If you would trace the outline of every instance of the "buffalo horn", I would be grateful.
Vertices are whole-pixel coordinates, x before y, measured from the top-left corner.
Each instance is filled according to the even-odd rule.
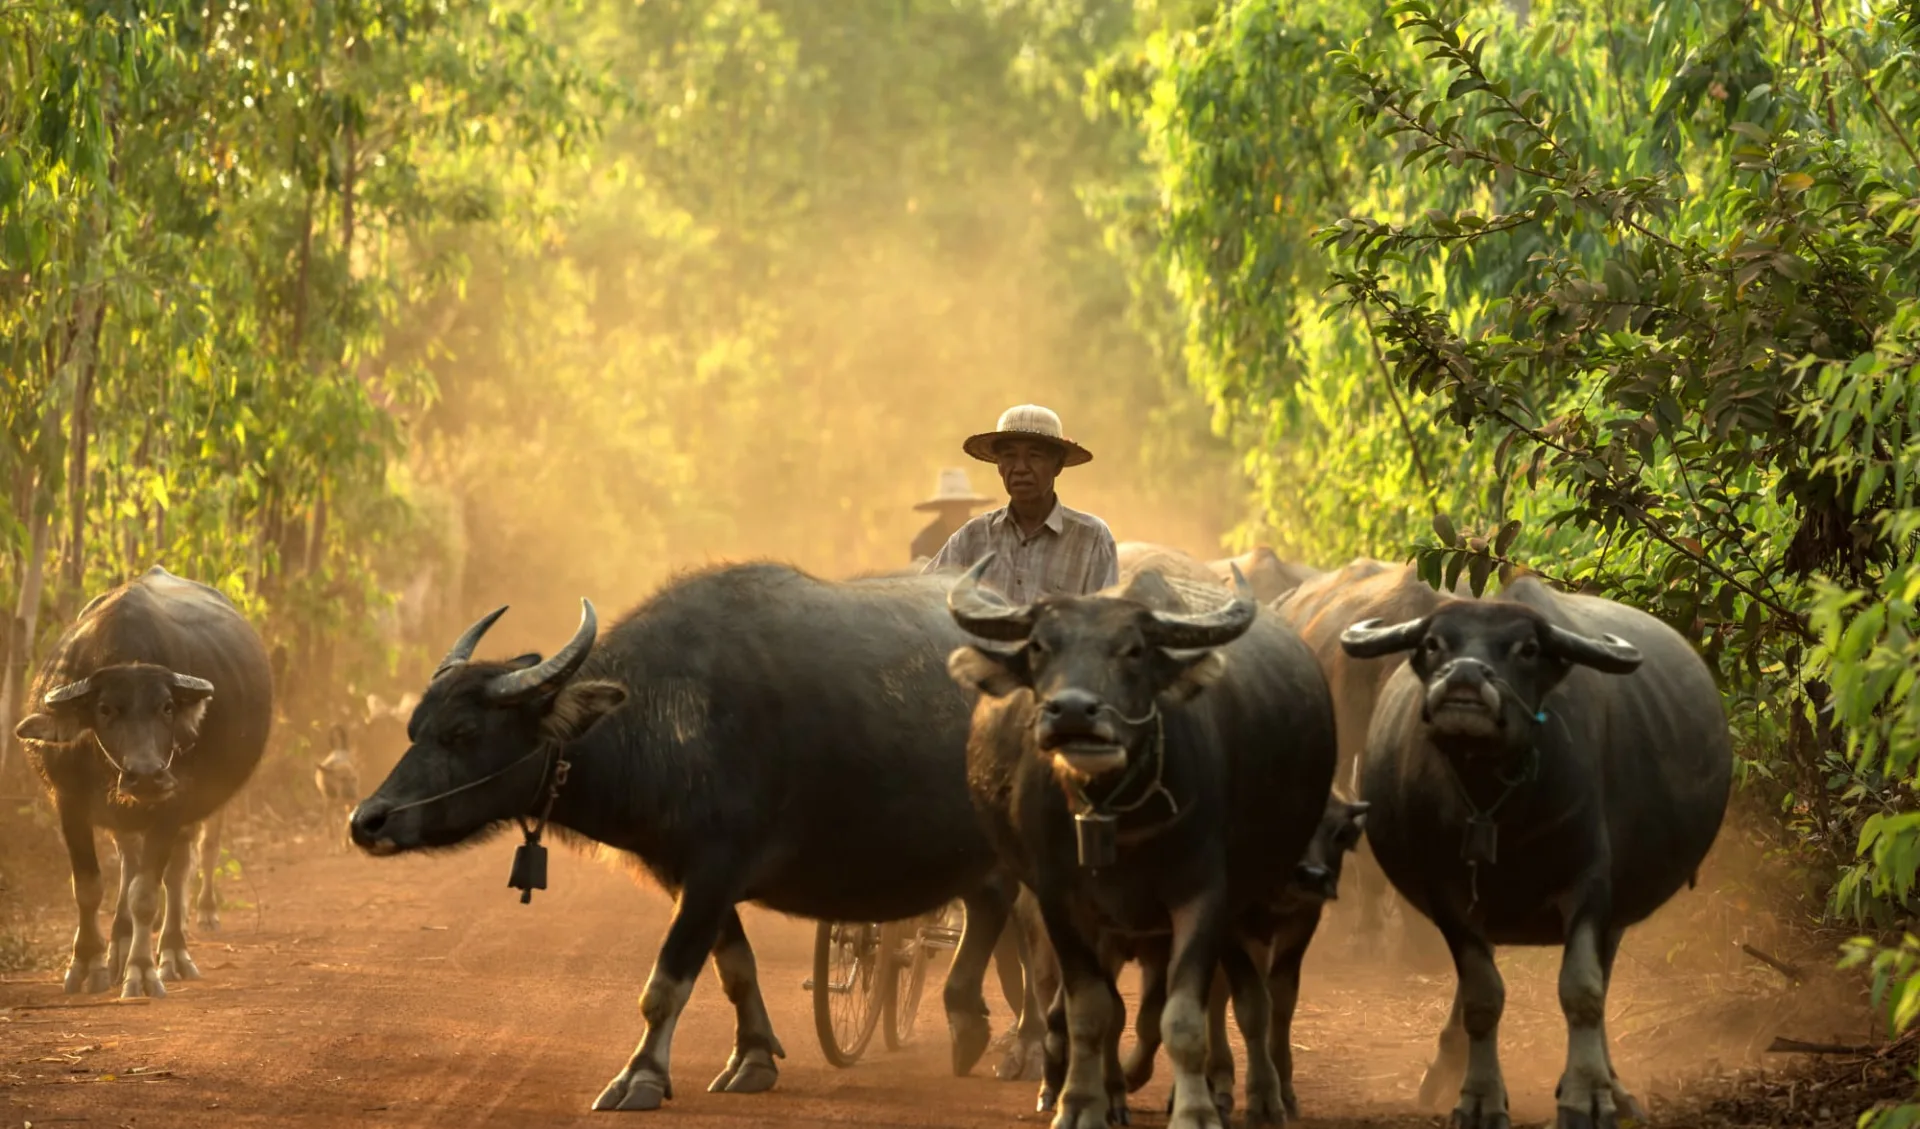
[[[1426,633],[1429,617],[1422,618],[1387,627],[1379,627],[1380,619],[1372,618],[1351,625],[1340,635],[1340,642],[1346,653],[1355,658],[1371,658],[1408,651],[1415,647]]]
[[[577,671],[592,649],[597,632],[597,618],[591,601],[583,597],[581,623],[573,637],[561,650],[537,665],[497,676],[486,686],[489,698],[497,702],[511,702],[531,696],[547,686],[564,682]]]
[[[1583,665],[1609,674],[1627,674],[1638,668],[1642,661],[1642,655],[1635,646],[1623,638],[1609,633],[1597,640],[1548,624],[1545,628],[1545,650],[1564,660]]]
[[[437,668],[435,676],[449,669],[469,662],[479,642],[491,627],[509,608],[503,605],[475,622],[461,635]]]
[[[1001,642],[1023,642],[1031,632],[1033,615],[1031,607],[1012,607],[979,586],[979,579],[996,555],[990,552],[974,565],[955,582],[948,595],[948,608],[953,619],[964,631],[981,638]]]
[[[169,671],[172,688],[204,695],[212,695],[215,689],[214,685],[209,681],[190,675]]]
[[[83,679],[56,687],[45,694],[43,700],[46,705],[55,706],[81,698],[92,692],[91,678]]]
[[[1242,571],[1236,563],[1228,562],[1233,581],[1233,590],[1238,598],[1253,601],[1257,599],[1250,584],[1246,579]]]
[[[1210,611],[1193,614],[1154,612],[1148,633],[1152,644],[1168,649],[1197,650],[1222,646],[1244,634],[1254,621],[1259,606],[1252,597],[1244,578],[1235,566],[1233,573],[1236,584],[1236,594],[1230,601]]]

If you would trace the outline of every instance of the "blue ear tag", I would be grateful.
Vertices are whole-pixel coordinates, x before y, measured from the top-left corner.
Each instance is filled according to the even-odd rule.
[[[1548,718],[1547,711],[1541,710],[1534,715],[1534,720],[1538,723],[1544,724]]]

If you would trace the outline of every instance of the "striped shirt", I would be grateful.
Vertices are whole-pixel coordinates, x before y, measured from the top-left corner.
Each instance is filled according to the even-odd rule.
[[[993,551],[995,558],[982,577],[982,582],[1016,605],[1028,604],[1045,595],[1087,595],[1118,583],[1117,550],[1112,534],[1102,520],[1057,503],[1037,532],[1025,536],[1006,507],[973,518],[958,530],[922,571],[930,572],[945,568],[965,570]]]

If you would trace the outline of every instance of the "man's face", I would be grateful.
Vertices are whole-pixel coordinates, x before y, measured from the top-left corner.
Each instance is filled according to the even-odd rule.
[[[1055,481],[1062,467],[1063,455],[1057,447],[1043,441],[1020,439],[1002,439],[995,447],[998,470],[1010,500],[1019,503],[1041,500],[1052,494]]]

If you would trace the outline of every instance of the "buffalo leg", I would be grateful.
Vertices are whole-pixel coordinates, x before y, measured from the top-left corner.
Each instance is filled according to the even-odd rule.
[[[1045,1055],[1042,1083],[1036,1103],[1036,1112],[1052,1113],[1056,1110],[1059,1097],[1065,1083],[1068,1059],[1068,1034],[1067,1003],[1064,985],[1056,985],[1046,1015]]]
[[[1125,1002],[1117,987],[1117,970],[1109,970],[1108,983],[1110,990],[1110,1019],[1102,1047],[1102,1074],[1108,1097],[1109,1121],[1122,1126],[1130,1125],[1131,1119],[1127,1098],[1128,1093],[1120,1055],[1120,1042],[1125,1029],[1126,1011]]]
[[[69,967],[65,975],[64,990],[69,994],[103,992],[114,982],[108,965],[106,941],[100,930],[98,915],[103,893],[102,879],[93,829],[86,817],[83,802],[61,803],[57,794],[61,830],[69,856],[72,879],[72,887],[78,918]]]
[[[996,1076],[1005,1081],[1043,1081],[1046,1069],[1047,1016],[1059,988],[1058,971],[1031,893],[1017,887],[1010,914],[1023,971],[1023,999],[1013,1050],[1004,1057]]]
[[[1161,1020],[1162,1037],[1174,1070],[1174,1106],[1168,1129],[1220,1129],[1222,1122],[1205,1075],[1207,1052],[1207,1000],[1219,962],[1224,931],[1223,915],[1215,897],[1206,894],[1172,911],[1173,941],[1167,1004]]]
[[[1318,923],[1319,911],[1315,909],[1303,928],[1289,923],[1277,936],[1267,976],[1273,1018],[1269,1036],[1269,1054],[1279,1076],[1284,1106],[1288,1117],[1299,1118],[1299,1105],[1294,1086],[1291,1035],[1291,1026],[1297,1006],[1302,964]]]
[[[1153,938],[1142,942],[1137,955],[1141,979],[1140,1004],[1135,1023],[1135,1043],[1123,1067],[1128,1092],[1136,1092],[1143,1088],[1152,1078],[1160,1044],[1160,1026],[1166,1002],[1168,967],[1170,960],[1169,942],[1161,938]]]
[[[1277,1124],[1285,1121],[1286,1115],[1281,1078],[1271,1057],[1271,1033],[1274,1020],[1274,1009],[1264,968],[1264,951],[1259,962],[1242,946],[1228,945],[1222,948],[1221,965],[1224,975],[1216,980],[1213,991],[1223,1022],[1225,1006],[1220,979],[1231,990],[1234,1013],[1247,1050],[1247,1120],[1249,1124]],[[1221,1030],[1209,1032],[1209,1082],[1218,1105],[1222,1095],[1232,1097],[1232,1057],[1223,1023]],[[1216,1073],[1219,1058],[1224,1058],[1226,1073],[1224,1086]],[[1226,1120],[1230,1109],[1221,1109],[1222,1121]],[[1216,1008],[1210,1004],[1210,1022]]]
[[[1644,1110],[1630,1092],[1625,1088],[1612,1064],[1609,1045],[1608,1052],[1608,1068],[1617,1115],[1622,1119],[1642,1123],[1647,1120]],[[1624,932],[1615,928],[1608,931],[1603,939],[1601,955],[1605,983],[1610,996],[1611,972]],[[1602,1022],[1603,1044],[1607,1043]]]
[[[992,1037],[983,987],[987,967],[1008,921],[1010,897],[1000,879],[990,880],[964,898],[967,920],[942,993],[950,1030],[952,1065],[955,1076],[966,1076],[985,1053]]]
[[[1357,920],[1354,924],[1354,947],[1359,956],[1369,959],[1377,958],[1382,952],[1385,933],[1385,909],[1391,895],[1391,888],[1382,870],[1373,856],[1368,844],[1363,840],[1356,848],[1350,865],[1355,892],[1354,901],[1357,907]]]
[[[164,874],[165,890],[165,909],[159,945],[159,975],[163,983],[199,979],[201,975],[191,958],[186,947],[186,923],[188,911],[188,886],[195,859],[194,844],[197,828],[189,827],[176,836]]]
[[[1604,1027],[1608,967],[1605,950],[1616,946],[1608,945],[1595,915],[1582,914],[1576,917],[1568,931],[1559,980],[1559,998],[1568,1026],[1568,1054],[1566,1068],[1557,1088],[1558,1129],[1614,1129],[1623,1110],[1617,1109],[1614,1097],[1617,1082],[1611,1068]]]
[[[1463,926],[1449,926],[1443,930],[1454,955],[1458,979],[1453,1012],[1440,1040],[1440,1052],[1422,1084],[1422,1098],[1428,1098],[1441,1079],[1458,1070],[1460,1057],[1464,1057],[1464,1077],[1451,1123],[1458,1129],[1510,1129],[1507,1096],[1497,1056],[1498,1025],[1504,1008],[1504,984],[1496,966],[1491,945]]]
[[[1043,888],[1039,893],[1042,913],[1060,970],[1065,1000],[1067,1047],[1065,1079],[1051,1129],[1105,1129],[1111,1112],[1105,1072],[1106,1046],[1116,992],[1105,967],[1094,947],[1081,935],[1061,896]]]
[[[180,828],[156,827],[137,837],[139,844],[137,854],[130,858],[123,855],[123,866],[128,866],[131,879],[124,883],[129,911],[130,941],[127,952],[122,998],[163,998],[166,994],[155,959],[155,934],[161,907],[165,877],[170,865],[176,844],[183,836]]]
[[[774,1033],[757,978],[757,963],[736,909],[730,910],[722,922],[719,940],[713,950],[714,961],[723,990],[736,1009],[736,1036],[734,1049],[725,1068],[709,1085],[709,1092],[756,1093],[772,1089],[779,1071],[773,1059],[787,1057]]]
[[[639,1003],[647,1028],[628,1065],[611,1080],[592,1104],[595,1110],[654,1110],[671,1097],[670,1060],[674,1028],[708,954],[717,948],[726,919],[734,915],[734,902],[721,886],[690,883],[681,893],[663,943]]]
[[[1045,1020],[1041,994],[1033,971],[1036,960],[1032,944],[1016,915],[1011,914],[994,957],[1004,990],[1010,987],[1009,961],[1017,974],[1019,997],[1009,996],[1009,1004],[1017,1011],[1017,1022],[1007,1031],[1002,1059],[995,1069],[996,1078],[1003,1081],[1038,1081],[1043,1073]]]
[[[125,977],[134,929],[132,906],[132,885],[146,850],[144,835],[137,833],[115,833],[114,838],[119,864],[117,899],[111,928],[108,967],[112,983],[122,983]]]
[[[218,912],[219,899],[215,887],[215,874],[220,864],[221,842],[224,820],[224,808],[214,812],[201,826],[197,856],[197,888],[195,894],[195,906],[199,916],[198,925],[204,931],[218,931],[220,927]]]
[[[1216,1106],[1220,1109],[1224,1121],[1234,1109],[1235,1065],[1227,1031],[1227,1007],[1231,996],[1237,1012],[1241,1005],[1224,969],[1216,973],[1208,998],[1208,1047],[1206,1073]],[[1249,1083],[1253,1080],[1250,1072]]]

